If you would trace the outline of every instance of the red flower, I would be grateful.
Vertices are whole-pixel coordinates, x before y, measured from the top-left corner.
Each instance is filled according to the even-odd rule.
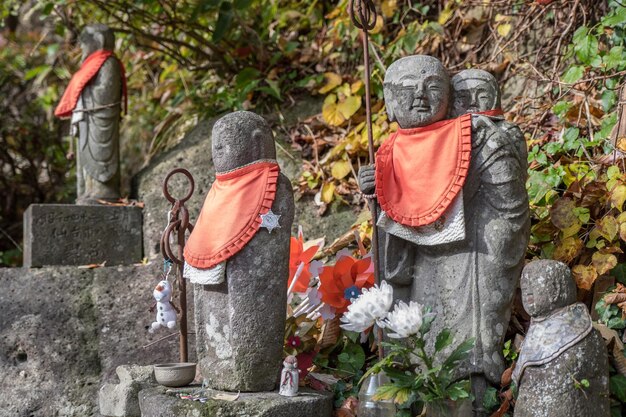
[[[320,290],[322,301],[335,308],[338,315],[345,312],[350,304],[352,298],[356,298],[363,288],[369,288],[373,286],[375,281],[371,257],[367,257],[362,259],[356,259],[350,256],[344,256],[338,260],[334,266],[327,266],[323,268],[320,274]]]
[[[301,341],[300,337],[296,336],[292,336],[287,339],[287,345],[291,347],[296,348],[300,346],[302,344]]]
[[[313,361],[318,352],[312,351],[310,352],[302,352],[296,356],[298,364],[298,368],[300,373],[300,379],[303,380],[309,372],[309,368],[313,367]]]
[[[309,265],[312,259],[319,249],[319,246],[314,246],[304,251],[304,242],[302,234],[299,233],[298,238],[291,237],[289,271],[289,281],[288,286],[291,286],[293,279],[300,264],[304,262],[304,266],[292,291],[302,293],[307,290],[311,277],[311,273],[309,270]]]

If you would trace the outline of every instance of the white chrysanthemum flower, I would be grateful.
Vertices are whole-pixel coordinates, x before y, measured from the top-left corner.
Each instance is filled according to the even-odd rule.
[[[393,288],[384,280],[380,286],[375,286],[369,289],[363,289],[361,295],[357,298],[348,306],[348,310],[341,318],[341,327],[346,330],[351,331],[361,332],[367,329],[376,323],[382,326],[382,320],[386,317],[393,302]]]
[[[394,332],[386,334],[391,338],[406,338],[410,336],[418,334],[423,321],[423,307],[418,303],[412,300],[408,305],[401,301],[400,301],[392,312],[389,313],[384,321],[384,327]]]

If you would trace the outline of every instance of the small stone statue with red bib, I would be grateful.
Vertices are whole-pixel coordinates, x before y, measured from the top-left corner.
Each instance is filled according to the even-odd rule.
[[[443,327],[451,329],[456,339],[444,355],[469,338],[475,338],[475,345],[468,359],[458,368],[456,378],[471,378],[474,397],[474,416],[486,415],[481,402],[488,384],[498,385],[504,368],[502,349],[529,236],[529,210],[525,182],[527,165],[514,141],[503,127],[497,85],[491,85],[491,97],[480,96],[484,107],[470,108],[471,100],[459,100],[457,86],[464,84],[470,97],[476,86],[485,82],[451,84],[449,75],[439,60],[431,56],[417,55],[396,60],[387,70],[384,81],[384,97],[389,120],[397,122],[399,127],[381,146],[376,155],[376,166],[363,168],[358,174],[361,191],[376,198],[381,210],[377,223],[381,252],[379,269],[383,278],[392,284],[397,298],[415,301],[432,308],[436,316],[431,333],[436,336]],[[455,101],[467,106],[464,111],[452,106]],[[434,339],[428,345],[433,349]]]
[[[78,135],[77,155],[77,204],[97,204],[99,200],[117,200],[120,196],[119,132],[122,104],[126,105],[126,84],[123,64],[114,54],[115,40],[114,34],[106,25],[94,24],[85,27],[79,38],[83,61],[80,69],[74,74],[55,111],[55,115],[60,118],[71,118],[72,135]]]

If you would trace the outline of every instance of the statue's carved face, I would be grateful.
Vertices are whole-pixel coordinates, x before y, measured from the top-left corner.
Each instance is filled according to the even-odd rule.
[[[490,73],[486,71],[478,69],[468,69],[460,72],[451,79],[453,100],[450,115],[453,117],[457,117],[466,113],[474,113],[487,111],[496,109],[500,107],[500,91],[495,77]]]
[[[112,31],[106,25],[95,24],[97,25],[91,25],[85,26],[78,39],[82,52],[82,60],[84,61],[89,55],[98,50],[102,49],[109,50],[113,50],[114,48],[115,39]]]
[[[466,113],[472,113],[481,112],[489,110],[493,110],[496,106],[497,96],[497,92],[490,83],[479,80],[465,80],[463,83],[455,84],[453,92],[453,116],[456,117]]]
[[[450,90],[450,85],[448,75],[439,61],[433,57],[417,55],[403,58],[393,63],[386,72],[384,87],[385,103],[390,120],[397,121],[401,128],[413,128],[427,125],[444,119],[448,110]]]
[[[255,113],[244,111],[239,111],[222,116],[215,124],[212,131],[212,158],[217,172],[226,172],[248,164],[261,159],[276,159],[275,146],[272,132],[266,121]]]
[[[571,275],[569,268],[561,262],[549,260],[541,260],[529,263],[523,270],[520,284],[522,295],[522,301],[525,309],[531,317],[539,317],[544,316],[557,309],[571,304],[576,301],[576,287]]]

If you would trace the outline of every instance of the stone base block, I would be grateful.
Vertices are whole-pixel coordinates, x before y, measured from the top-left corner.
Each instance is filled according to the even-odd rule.
[[[127,206],[86,206],[55,204],[31,204],[24,215],[24,267],[36,267],[58,265],[83,265],[106,262],[106,266],[139,263],[142,258],[142,208]]]
[[[331,417],[332,411],[332,393],[302,389],[297,397],[283,397],[276,392],[242,393],[236,401],[215,400],[210,398],[204,403],[196,401],[181,399],[175,395],[179,392],[190,393],[201,388],[197,386],[178,389],[167,389],[163,387],[150,388],[140,391],[139,400],[142,417],[211,417],[234,416],[257,417]],[[218,391],[210,391],[207,397],[214,395]]]
[[[100,412],[103,416],[124,417],[140,417],[141,415],[138,398],[138,394],[141,389],[156,385],[153,373],[153,366],[122,365],[117,368],[116,372],[120,380],[120,384],[105,384],[100,388],[99,395],[99,406]]]

